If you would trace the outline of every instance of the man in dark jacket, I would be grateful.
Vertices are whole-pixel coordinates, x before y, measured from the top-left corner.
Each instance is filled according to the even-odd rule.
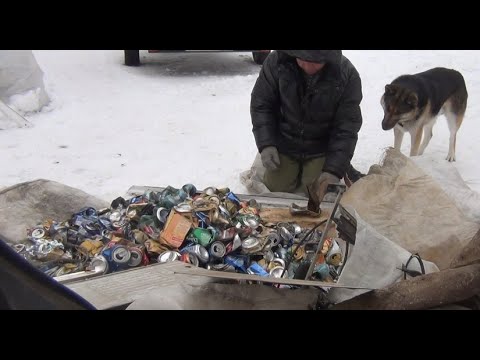
[[[317,206],[322,202],[328,183],[337,183],[348,173],[348,179],[354,182],[362,175],[350,165],[354,152],[362,122],[360,103],[362,99],[361,79],[356,69],[340,50],[278,50],[271,53],[264,62],[258,78],[251,94],[251,114],[254,136],[265,170],[264,184],[273,192],[293,192],[300,188],[311,196]]]

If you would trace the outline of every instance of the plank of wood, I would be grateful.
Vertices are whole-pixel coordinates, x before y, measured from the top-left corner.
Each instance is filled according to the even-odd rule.
[[[214,282],[214,279],[206,277],[194,277],[178,273],[188,264],[176,261],[174,262],[159,264],[154,264],[147,266],[109,274],[81,281],[65,284],[69,288],[80,295],[98,309],[101,310],[127,305],[151,291],[167,286],[179,283],[195,285],[202,285],[207,283]]]
[[[267,195],[247,194],[240,194],[234,193],[238,198],[243,201],[247,201],[251,199],[255,199],[258,203],[268,205],[274,207],[286,207],[290,206],[293,201],[300,206],[307,206],[308,200],[306,197],[295,194],[290,194],[284,193],[278,194],[272,193]],[[154,191],[158,192],[164,190],[164,187],[146,186],[136,186],[132,186],[127,190],[126,197],[131,197],[141,195],[146,191]]]
[[[223,279],[238,280],[244,280],[262,282],[280,284],[302,286],[309,286],[327,288],[336,288],[359,289],[374,290],[376,289],[359,286],[337,283],[316,281],[312,280],[289,279],[285,278],[263,277],[256,275],[245,274],[229,272],[214,271],[196,267],[186,263],[183,268],[178,267],[175,271],[176,274],[183,274],[192,276],[207,277],[211,277]]]
[[[260,212],[260,216],[265,222],[270,223],[289,222],[293,222],[297,224],[303,228],[310,229],[322,221],[327,220],[330,215],[330,211],[326,210],[322,211],[321,216],[319,217],[313,217],[296,215],[292,215],[289,210],[290,209],[285,208],[269,207],[263,207]],[[338,235],[337,231],[335,226],[331,226],[327,237],[337,237]],[[318,230],[323,231],[325,224],[318,227]]]
[[[289,211],[289,207],[293,202],[302,207],[307,206],[308,200],[306,197],[295,194],[281,193],[282,194],[271,193],[266,195],[248,194],[235,194],[241,201],[247,201],[254,198],[258,203],[262,205],[261,210],[261,218],[268,222],[295,222],[302,227],[310,228],[317,224],[320,221],[327,219],[330,214],[330,211],[333,207],[333,203],[327,202],[322,202],[322,213],[320,217],[311,217],[307,216],[291,215]],[[133,185],[127,190],[126,197],[131,197],[140,195],[147,191],[163,191],[163,187]],[[333,232],[329,236],[335,236]],[[319,230],[323,230],[321,226]]]
[[[80,295],[98,309],[102,310],[127,305],[151,292],[164,287],[180,283],[194,285],[200,285],[223,280],[229,280],[235,282],[249,280],[249,281],[301,286],[308,286],[326,288],[340,288],[373,290],[374,289],[344,284],[293,279],[284,279],[245,274],[214,271],[196,267],[179,261],[160,264],[155,264],[148,266],[109,274],[81,281],[64,284],[69,288]]]

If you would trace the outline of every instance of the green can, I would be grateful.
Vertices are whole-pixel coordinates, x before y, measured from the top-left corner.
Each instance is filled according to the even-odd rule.
[[[213,241],[213,236],[210,230],[201,228],[195,228],[192,232],[193,240],[197,242],[199,244],[205,247]]]

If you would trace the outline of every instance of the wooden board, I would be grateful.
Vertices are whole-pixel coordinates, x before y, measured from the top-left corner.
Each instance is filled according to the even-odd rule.
[[[260,216],[263,221],[271,223],[288,222],[293,222],[304,228],[308,229],[312,228],[320,222],[328,219],[330,215],[330,211],[326,210],[322,211],[321,216],[316,217],[293,215],[290,212],[288,208],[267,207],[263,207],[260,212]],[[337,237],[337,234],[335,226],[331,226],[327,237]],[[318,227],[319,231],[324,231],[324,224]]]
[[[270,207],[286,207],[290,206],[293,201],[300,206],[307,206],[308,200],[306,197],[295,194],[279,194],[271,193],[267,195],[261,195],[241,194],[233,192],[239,199],[243,201],[247,201],[251,199],[255,199],[258,203],[266,205]],[[163,187],[145,186],[131,186],[127,191],[125,197],[127,198],[144,194],[145,191],[154,191],[159,192],[165,189]]]
[[[102,310],[116,307],[125,306],[153,291],[172,285],[179,284],[201,285],[213,282],[226,281],[250,281],[300,286],[309,286],[326,288],[371,289],[345,284],[289,279],[283,279],[253,275],[208,270],[177,261],[161,264],[157,264],[109,274],[86,280],[65,284],[69,288],[80,295],[98,309]]]
[[[320,221],[327,219],[333,206],[333,203],[326,202],[322,203],[322,212],[321,216],[317,218],[306,216],[291,215],[289,211],[289,207],[293,203],[303,207],[307,206],[308,200],[306,197],[295,194],[280,194],[272,193],[263,195],[247,194],[235,194],[241,201],[247,201],[254,198],[261,206],[261,216],[265,221],[276,222],[295,222],[302,227],[310,228],[317,224]],[[146,186],[139,186],[135,185],[129,188],[125,196],[130,197],[141,195],[146,191],[162,191],[164,187]],[[323,229],[321,225],[319,229]]]
[[[189,264],[181,263],[186,265],[182,268],[178,267],[174,272],[178,274],[185,274],[203,277],[210,277],[234,280],[244,280],[262,282],[280,284],[302,286],[309,286],[327,288],[338,288],[359,289],[374,290],[376,289],[352,285],[337,283],[316,281],[314,280],[307,280],[291,279],[268,277],[262,277],[257,275],[253,275],[229,272],[214,271],[196,267]]]
[[[80,295],[98,309],[101,310],[127,305],[153,291],[169,286],[181,283],[195,285],[201,285],[215,281],[211,278],[202,276],[194,277],[180,273],[187,264],[177,261],[163,264],[154,264],[144,267],[135,268],[130,270],[122,271],[71,283],[63,284]]]

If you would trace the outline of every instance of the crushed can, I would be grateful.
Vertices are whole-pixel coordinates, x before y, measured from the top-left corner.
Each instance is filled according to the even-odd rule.
[[[288,278],[288,272],[284,267],[280,266],[276,266],[271,269],[269,273],[270,276],[276,278]]]
[[[192,184],[186,184],[182,186],[182,190],[186,193],[187,193],[190,198],[193,198],[197,192],[197,191],[196,187]]]
[[[227,255],[224,259],[224,263],[232,266],[237,270],[241,272],[245,273],[247,272],[248,264],[249,260],[248,257],[239,255]]]
[[[92,217],[97,217],[98,215],[96,209],[92,207],[87,207],[83,208],[76,213],[75,212],[74,216],[79,215],[87,218]]]
[[[320,280],[323,281],[327,279],[330,273],[330,269],[329,265],[325,263],[320,263],[322,264],[317,264],[314,268],[313,275]]]
[[[275,232],[272,232],[267,235],[267,241],[270,245],[270,249],[271,248],[278,246],[281,242],[281,239],[279,234]]]
[[[247,272],[249,274],[257,275],[260,276],[265,277],[269,276],[269,273],[264,269],[256,262],[252,262],[250,266],[248,267]]]
[[[160,254],[157,259],[158,263],[164,263],[171,262],[177,260],[179,260],[181,256],[181,254],[175,251],[169,251],[171,250],[167,251],[166,251]]]
[[[160,193],[159,198],[158,205],[165,208],[170,209],[184,201],[188,196],[187,192],[182,189],[176,189],[170,186],[168,186]]]
[[[213,238],[212,234],[209,229],[198,228],[194,228],[192,232],[192,236],[198,244],[203,245],[201,246],[206,246],[212,242]]]
[[[128,267],[128,263],[130,260],[131,255],[130,250],[126,247],[122,245],[114,245],[114,246],[107,248],[102,251],[101,255],[103,255],[107,261],[109,266],[110,272],[113,272],[124,269]]]
[[[234,203],[238,206],[239,206],[241,202],[239,198],[232,192],[228,192],[226,195],[226,198]]]
[[[234,239],[234,238],[237,233],[236,229],[235,227],[231,227],[217,233],[216,239],[224,242],[228,242]]]
[[[239,235],[237,234],[236,234],[233,240],[226,245],[226,254],[228,254],[237,250],[237,249],[241,249],[242,243],[242,241]]]
[[[196,245],[185,247],[179,252],[182,254],[187,253],[195,255],[201,263],[206,263],[209,261],[210,257],[209,253],[206,249],[206,248],[200,245],[196,244]]]
[[[220,241],[213,241],[215,242],[211,243],[209,250],[210,257],[214,259],[220,259],[224,257],[226,253],[226,248],[224,244]]]
[[[179,260],[183,262],[191,264],[197,267],[199,266],[199,260],[197,256],[193,253],[190,253],[186,252],[182,254],[181,255]]]
[[[211,264],[206,267],[210,270],[219,271],[233,272],[236,272],[235,267],[232,265],[224,263],[219,263],[221,264]]]
[[[332,245],[326,254],[325,259],[326,263],[335,266],[339,266],[342,261],[343,257],[343,255],[340,247],[337,242],[338,241],[332,240]]]
[[[138,247],[131,247],[129,248],[130,254],[130,258],[127,264],[131,267],[136,267],[143,263],[144,257],[144,252]]]
[[[89,265],[85,270],[98,272],[104,274],[105,274],[109,272],[109,264],[106,258],[102,255],[95,255],[97,256],[93,257]]]

